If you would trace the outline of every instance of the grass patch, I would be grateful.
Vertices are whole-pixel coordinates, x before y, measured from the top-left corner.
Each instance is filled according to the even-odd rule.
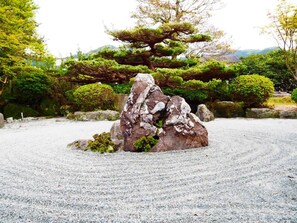
[[[270,107],[279,106],[289,105],[289,106],[293,105],[293,106],[295,105],[296,107],[297,104],[292,100],[290,96],[286,96],[288,97],[272,97],[267,100],[267,102],[265,102],[265,105]]]

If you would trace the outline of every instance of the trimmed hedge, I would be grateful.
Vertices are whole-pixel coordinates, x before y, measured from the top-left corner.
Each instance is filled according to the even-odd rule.
[[[244,102],[246,108],[247,107],[257,107],[264,103],[267,99],[273,95],[274,91],[274,87],[273,83],[269,78],[255,74],[251,75],[244,75],[237,77],[233,79],[230,85],[231,94],[231,98],[235,101]]]
[[[114,109],[115,99],[115,95],[111,86],[105,84],[101,84],[95,83],[96,84],[92,84],[84,85],[76,89],[73,93],[73,97],[75,102],[79,107],[81,110],[86,111],[91,111],[100,109],[105,110],[109,109],[113,110]]]

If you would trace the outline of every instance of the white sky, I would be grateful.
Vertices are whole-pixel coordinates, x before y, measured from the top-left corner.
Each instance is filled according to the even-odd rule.
[[[57,57],[63,57],[68,56],[72,53],[76,53],[79,48],[84,52],[109,44],[114,45],[119,45],[119,43],[112,40],[110,36],[105,33],[105,26],[111,29],[124,29],[134,27],[134,22],[130,17],[131,12],[136,8],[136,0],[34,0],[39,7],[36,19],[40,25],[38,29],[39,33],[43,36],[50,52]],[[268,22],[266,16],[269,10],[273,12],[278,0],[222,0],[225,6],[221,9],[215,12],[215,16],[211,20],[213,25],[224,31],[230,36],[232,36],[233,48],[238,49],[260,49],[276,45],[272,38],[260,34],[259,27],[266,25]]]

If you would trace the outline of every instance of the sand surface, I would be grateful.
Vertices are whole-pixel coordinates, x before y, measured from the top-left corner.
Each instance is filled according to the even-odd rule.
[[[7,124],[4,129],[0,129],[0,222],[147,222],[216,222],[220,223],[225,222],[297,222],[297,120],[268,119],[264,120],[242,119],[219,119],[205,124],[209,132],[210,145],[206,148],[162,153],[133,153],[123,152],[101,155],[96,153],[71,150],[66,148],[67,144],[77,139],[91,138],[93,134],[109,130],[113,122],[106,121],[96,122],[73,122],[62,119],[51,119],[24,123]]]

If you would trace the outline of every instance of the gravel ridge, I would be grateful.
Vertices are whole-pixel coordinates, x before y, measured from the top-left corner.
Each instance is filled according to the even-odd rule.
[[[113,122],[106,121],[92,122],[75,122],[62,119],[50,119],[21,123],[7,124],[0,132],[0,222],[133,222],[262,222],[297,222],[297,120],[265,119],[260,120],[250,119],[219,119],[205,124],[209,132],[209,146],[205,148],[156,153],[137,153],[121,152],[101,155],[96,153],[71,150],[65,146],[74,140],[91,138],[93,134],[109,130]]]

